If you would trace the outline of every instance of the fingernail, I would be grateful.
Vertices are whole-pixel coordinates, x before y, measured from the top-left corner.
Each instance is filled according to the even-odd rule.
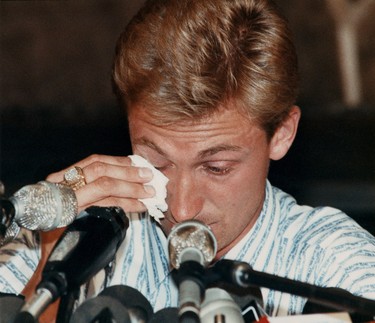
[[[153,175],[151,170],[148,168],[140,168],[138,173],[141,178],[150,179],[151,179]]]
[[[155,188],[154,190],[153,186],[148,185],[144,185],[144,188],[146,192],[150,194],[155,195]]]

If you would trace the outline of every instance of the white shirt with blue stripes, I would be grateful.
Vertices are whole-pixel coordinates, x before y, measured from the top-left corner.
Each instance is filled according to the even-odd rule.
[[[247,262],[256,270],[320,286],[342,288],[356,295],[375,300],[375,238],[341,211],[329,207],[315,208],[298,205],[293,197],[272,186],[267,181],[266,194],[263,209],[256,223],[243,239],[225,255],[226,259],[238,260]],[[166,238],[157,224],[146,215],[132,214],[126,237],[117,252],[116,257],[109,267],[101,271],[87,284],[81,288],[80,302],[89,297],[95,296],[104,288],[111,285],[121,284],[133,287],[144,294],[156,311],[163,308],[178,306],[178,290],[171,277],[168,258]],[[40,256],[38,234],[23,230],[17,239],[3,247],[0,252],[0,292],[17,294],[21,293],[37,266]],[[306,300],[296,296],[262,288],[265,312],[273,316],[297,314],[302,312]]]

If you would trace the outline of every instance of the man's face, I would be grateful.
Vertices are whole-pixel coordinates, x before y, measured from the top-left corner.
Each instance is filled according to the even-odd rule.
[[[134,154],[138,154],[146,159],[169,178],[167,202],[169,207],[165,214],[165,218],[161,220],[162,228],[167,235],[175,224],[186,220],[195,219],[206,223],[213,231],[218,243],[218,258],[225,254],[232,247],[250,230],[261,211],[265,192],[265,185],[269,164],[269,146],[265,132],[233,109],[224,110],[210,117],[195,123],[180,123],[169,126],[158,126],[153,123],[153,118],[146,114],[142,108],[132,108],[129,117],[130,135]]]

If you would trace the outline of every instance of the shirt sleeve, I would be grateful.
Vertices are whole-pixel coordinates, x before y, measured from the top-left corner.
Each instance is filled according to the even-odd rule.
[[[34,273],[41,257],[40,242],[39,234],[22,228],[17,237],[12,241],[6,244],[0,248],[0,293],[20,294]]]

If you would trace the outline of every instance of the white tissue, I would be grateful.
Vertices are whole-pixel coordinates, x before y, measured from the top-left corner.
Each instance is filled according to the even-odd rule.
[[[168,178],[162,173],[158,170],[145,159],[138,155],[130,155],[129,157],[132,161],[133,166],[141,167],[145,167],[149,168],[152,172],[153,176],[152,180],[146,184],[154,187],[156,193],[154,197],[151,198],[139,199],[146,207],[149,213],[156,221],[160,223],[160,218],[164,218],[163,212],[167,211],[168,207],[167,203],[164,201],[167,195],[167,191],[166,186],[168,182]]]

